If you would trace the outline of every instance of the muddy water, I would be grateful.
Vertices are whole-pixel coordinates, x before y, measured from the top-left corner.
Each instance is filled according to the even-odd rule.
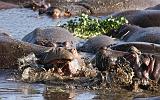
[[[0,29],[2,29],[6,30],[10,33],[11,33],[10,35],[17,39],[21,39],[27,34],[34,30],[35,28],[39,27],[43,27],[54,26],[62,22],[64,22],[68,19],[54,19],[54,20],[44,15],[45,16],[40,16],[39,17],[38,12],[33,12],[32,10],[26,9],[19,9],[15,8],[17,9],[1,10],[0,11]],[[43,97],[43,93],[46,86],[43,84],[33,84],[18,82],[16,81],[15,83],[14,79],[10,78],[9,79],[4,77],[4,73],[1,73],[0,76],[0,100],[47,100]],[[80,100],[84,98],[89,100],[93,98],[95,94],[91,92],[81,91],[76,91],[75,94],[76,94],[73,99]],[[2,71],[0,71],[0,72],[4,72]]]
[[[38,16],[38,13],[31,10],[25,9],[11,9],[7,10],[1,10],[0,13],[0,30],[1,28],[10,32],[13,37],[17,39],[21,39],[28,33],[34,30],[35,28],[40,27],[44,27],[53,26],[65,21],[68,19],[54,19],[54,20],[44,15],[45,16]],[[48,85],[42,84],[37,84],[39,83],[34,84],[24,83],[16,80],[15,82],[14,78],[8,77],[6,77],[8,72],[6,72],[2,70],[0,70],[0,100],[52,100],[52,98],[45,98],[43,94],[47,86]],[[134,93],[124,92],[119,94],[119,93],[112,92],[108,91],[95,91],[79,90],[74,90],[69,92],[74,95],[72,99],[75,100],[90,100],[92,99],[97,100],[101,99],[102,100],[131,100],[135,98],[133,97],[136,97],[137,93],[132,94]],[[147,98],[147,100],[156,100],[160,99],[160,97],[155,97],[151,98]],[[140,98],[138,99],[134,99],[136,100],[146,100],[146,98]],[[74,92],[74,93],[71,92],[75,91]],[[138,93],[141,94],[143,93]]]

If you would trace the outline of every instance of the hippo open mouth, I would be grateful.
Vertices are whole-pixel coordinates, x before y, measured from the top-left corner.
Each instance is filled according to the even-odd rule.
[[[76,76],[81,69],[82,71],[82,66],[79,64],[78,59],[74,58],[74,57],[71,52],[63,48],[55,48],[57,49],[52,49],[46,52],[42,58],[37,58],[35,54],[33,53],[29,54],[29,55],[18,59],[18,66],[22,74],[22,79],[29,80],[27,79],[31,80],[30,79],[36,80],[37,75],[43,76],[48,76],[47,74],[51,74],[49,73],[52,69],[52,73],[55,73],[61,76],[68,76],[73,77],[71,76]],[[45,77],[44,77],[40,80],[45,80]],[[41,75],[39,74],[43,74],[42,73],[46,75]],[[36,78],[34,79],[33,78],[34,76]],[[52,75],[50,76],[51,78],[52,76]],[[41,78],[37,78],[39,79]],[[32,79],[31,77],[32,76]]]

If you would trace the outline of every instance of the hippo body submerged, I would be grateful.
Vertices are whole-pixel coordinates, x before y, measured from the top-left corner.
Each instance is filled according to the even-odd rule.
[[[88,40],[87,41],[83,46],[78,49],[81,51],[91,53],[95,53],[102,47],[111,45],[115,43],[115,41],[110,37],[103,35],[99,36],[98,36],[91,38]]]
[[[121,39],[122,41],[129,42],[146,42],[160,44],[160,27],[151,27],[143,28],[133,25],[127,25],[123,27],[122,27],[116,35],[118,35],[114,37],[122,38]]]
[[[44,52],[44,51],[48,50],[48,48],[36,45],[30,44],[16,40],[14,39],[9,36],[3,35],[1,33],[0,38],[0,68],[12,68],[13,66],[16,67],[17,59],[27,55],[32,52],[38,55]]]
[[[30,54],[30,53],[34,53],[37,57],[40,57],[40,60],[43,60],[42,63],[53,62],[51,61],[58,60],[62,60],[60,59],[69,60],[73,60],[74,58],[72,54],[72,53],[67,50],[63,48],[59,49],[57,49],[54,47],[47,47],[41,46],[34,44],[32,44],[25,42],[14,39],[11,37],[3,33],[1,33],[0,38],[0,68],[18,68],[17,61],[20,58],[22,58]],[[48,57],[48,53],[50,54]],[[46,60],[47,62],[43,61]]]
[[[58,9],[63,13],[67,11],[68,12],[72,15],[78,15],[82,13],[93,14],[109,14],[113,12],[128,10],[132,10],[143,9],[153,6],[157,5],[160,1],[158,0],[126,0],[94,0],[46,0],[46,4],[49,3],[51,4],[51,7]],[[17,4],[18,3],[22,4],[30,2],[30,4],[33,0],[18,0],[12,0],[14,1],[9,0],[5,0],[3,1],[15,3]],[[41,1],[34,0],[35,2],[39,2]],[[54,12],[54,9],[53,10]]]
[[[102,14],[106,13],[110,13],[119,11],[130,10],[143,9],[147,7],[149,7],[153,5],[155,5],[159,2],[160,4],[160,1],[156,0],[139,0],[141,1],[137,0],[101,0],[97,2],[96,0],[84,0],[79,3],[82,3],[84,5],[88,6],[91,10],[92,12],[96,14],[100,13]]]
[[[130,24],[135,25],[142,27],[149,27],[160,26],[160,11],[158,10],[127,10],[129,11],[125,11],[114,13],[108,16],[109,18],[110,16],[117,17],[125,17],[128,21]]]
[[[132,46],[133,46],[137,48],[142,52],[145,53],[160,54],[160,45],[158,44],[143,42],[120,42],[122,43],[118,43],[110,47],[111,49],[116,50],[122,51],[126,51]]]
[[[92,14],[105,14],[119,11],[130,10],[143,9],[151,6],[155,6],[158,3],[160,3],[160,1],[156,0],[140,0],[142,1],[136,0],[126,0],[128,1],[124,0],[98,0],[100,1],[94,0],[80,0],[76,2],[73,1],[73,2],[61,1],[57,0],[59,1],[54,0],[51,2],[51,6],[55,7],[56,5],[59,8],[67,9],[69,12],[74,13],[72,12],[77,12],[78,15],[78,12],[90,12]],[[75,7],[74,6],[76,7],[77,6],[78,8],[78,5],[80,9],[71,10]],[[68,6],[66,5],[71,5],[72,4],[73,6]],[[84,10],[81,9],[83,8]]]
[[[54,46],[56,43],[60,43],[69,42],[72,47],[76,47],[76,43],[78,42],[72,34],[67,30],[63,28],[59,27],[53,27],[51,28],[37,28],[33,31],[24,37],[22,40],[23,41],[31,43],[40,45],[50,47]]]

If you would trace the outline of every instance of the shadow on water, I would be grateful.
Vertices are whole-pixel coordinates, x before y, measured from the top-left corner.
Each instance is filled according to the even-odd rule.
[[[32,84],[16,81],[12,78],[6,78],[6,76],[11,76],[6,74],[10,72],[8,72],[3,70],[0,70],[0,100],[56,100],[65,100],[69,97],[71,97],[70,100],[92,100],[90,99],[99,100],[129,100],[133,99],[133,94],[128,92],[124,92],[119,94],[117,94],[113,92],[96,91],[78,90],[63,92],[62,91],[60,92],[51,91],[47,93],[43,91],[46,91],[47,86],[43,84]],[[39,27],[43,27],[54,26],[60,23],[60,22],[64,22],[69,19],[52,19],[44,15],[45,16],[38,16],[38,13],[28,9],[20,8],[19,9],[15,8],[16,9],[0,10],[0,29],[3,29],[9,31],[13,37],[17,39],[21,39],[27,34],[34,30],[35,28]],[[147,98],[147,100],[159,100],[160,98],[160,97],[155,97],[151,98]],[[136,98],[133,100],[146,100],[146,98]],[[63,97],[67,96],[66,97],[66,98]],[[56,98],[59,97],[59,99]]]

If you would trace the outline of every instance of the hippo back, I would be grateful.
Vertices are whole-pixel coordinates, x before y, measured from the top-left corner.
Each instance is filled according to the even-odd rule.
[[[88,7],[88,9],[89,7],[91,11],[96,14],[100,13],[102,14],[106,13],[104,14],[108,13],[107,14],[114,12],[120,11],[131,10],[144,9],[148,7],[156,5],[158,3],[160,3],[160,1],[158,0],[98,0],[98,3],[97,0],[82,0],[80,3]]]
[[[160,4],[157,5],[152,7],[147,8],[146,10],[160,10]]]
[[[18,58],[24,57],[25,56],[31,53],[36,53],[34,54],[38,55],[48,50],[50,48],[45,47],[32,44],[27,43],[14,39],[11,37],[3,33],[1,34],[0,32],[0,68],[17,68],[18,66],[17,67],[17,62]]]
[[[142,27],[147,27],[160,26],[160,10],[127,10],[129,11],[124,11],[115,13],[108,16],[109,18],[110,16],[117,17],[125,17],[128,21],[130,24],[135,25]]]
[[[108,46],[115,43],[115,41],[110,37],[103,35],[101,36],[99,36],[91,38],[81,47],[78,49],[81,51],[91,53],[96,53],[101,47]]]
[[[131,46],[134,46],[135,47],[143,53],[149,53],[157,55],[159,55],[160,51],[160,45],[158,44],[149,43],[145,42],[120,42],[122,43],[117,43],[117,44],[110,47],[111,49],[121,51],[126,51],[124,52],[128,51]]]
[[[146,42],[160,44],[160,27],[152,27],[142,28],[137,26],[131,25],[128,25],[124,26],[124,27],[120,29],[118,34],[120,35],[122,40],[128,42]]]
[[[73,35],[67,30],[63,28],[57,27],[53,27],[49,28],[37,28],[33,31],[24,37],[22,40],[23,41],[31,43],[40,45],[50,47],[54,46],[55,43],[62,43],[67,41],[68,42],[74,47],[76,46],[76,43],[77,41]]]

